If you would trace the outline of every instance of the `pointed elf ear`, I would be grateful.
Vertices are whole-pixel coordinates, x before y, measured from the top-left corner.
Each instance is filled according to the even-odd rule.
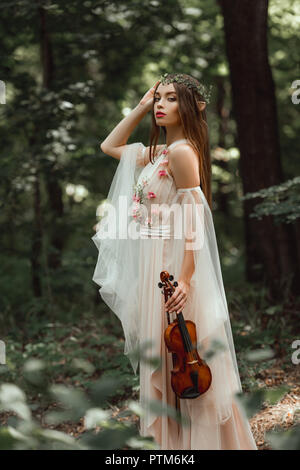
[[[202,101],[199,101],[197,102],[199,110],[202,111],[206,108],[206,102]]]

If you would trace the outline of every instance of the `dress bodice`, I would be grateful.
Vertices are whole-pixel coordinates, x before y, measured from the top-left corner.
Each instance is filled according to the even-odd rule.
[[[169,207],[174,199],[177,192],[185,191],[182,189],[177,189],[173,178],[170,174],[167,168],[168,164],[168,152],[177,145],[184,143],[188,143],[188,139],[180,139],[165,147],[161,150],[153,163],[149,161],[144,167],[140,173],[135,186],[133,198],[134,203],[133,210],[133,216],[141,225],[141,233],[144,232],[155,234],[169,234],[170,230],[170,224],[167,216]],[[143,145],[143,153],[147,147]],[[187,188],[187,191],[191,189],[196,188]]]
[[[145,166],[141,172],[138,179],[137,184],[141,184],[141,183],[143,179],[147,179],[149,181],[152,176],[163,159],[164,156],[166,160],[167,158],[168,151],[173,148],[177,145],[181,143],[186,143],[189,141],[186,139],[182,139],[175,141],[171,144],[169,146],[165,145],[165,148],[161,150],[159,154],[156,158],[154,163],[150,162],[146,165]],[[142,153],[143,157],[146,149],[144,145]]]

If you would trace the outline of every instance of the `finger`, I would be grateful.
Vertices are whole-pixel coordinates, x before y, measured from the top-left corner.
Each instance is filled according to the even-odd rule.
[[[159,82],[158,80],[153,86],[151,89],[151,91],[155,91],[153,90],[157,87],[156,86]]]
[[[186,302],[186,293],[182,292],[178,297],[171,305],[170,307],[177,308],[177,307],[179,304],[180,303]]]
[[[178,304],[179,301],[183,300],[183,299],[185,296],[185,294],[181,292],[180,291],[176,298],[173,299],[171,303],[166,304],[166,308],[169,308],[170,309],[174,307]]]
[[[176,298],[177,298],[178,294],[180,291],[176,288],[172,295],[171,296],[166,303],[166,307],[167,306],[171,305]]]
[[[175,307],[175,312],[178,313],[183,310],[185,303],[186,302],[180,302],[182,303],[178,304],[179,305]]]
[[[171,295],[166,302],[166,304],[167,304],[173,301],[174,297],[175,296],[177,292],[177,288],[175,288],[175,289],[172,293]]]
[[[173,308],[170,312],[171,313],[175,313],[177,314],[181,312],[183,308],[184,307],[180,305],[178,306]]]
[[[179,292],[176,297],[175,296],[171,304],[171,305],[175,305],[184,298],[185,294],[183,292]]]
[[[175,303],[171,308],[172,310],[177,311],[180,309],[183,304],[181,300],[180,302]]]

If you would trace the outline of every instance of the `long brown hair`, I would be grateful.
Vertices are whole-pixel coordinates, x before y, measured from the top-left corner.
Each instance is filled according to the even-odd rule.
[[[211,162],[208,127],[205,109],[201,111],[198,104],[199,101],[206,101],[203,95],[192,88],[188,88],[184,83],[178,83],[174,80],[173,84],[178,97],[178,109],[182,124],[183,130],[185,137],[192,145],[199,157],[199,167],[200,185],[202,190],[211,209],[212,209],[211,176]],[[152,127],[150,133],[150,160],[153,164],[153,155],[155,155],[157,143],[160,135],[160,128],[162,127],[166,140],[166,126],[157,126],[154,115],[154,99],[153,97],[152,116]],[[200,84],[197,79],[187,74],[181,74],[191,82],[195,83],[197,87]],[[172,79],[176,74],[168,74],[166,79]],[[158,83],[155,89],[155,93],[160,83]],[[154,142],[154,148],[152,147]]]

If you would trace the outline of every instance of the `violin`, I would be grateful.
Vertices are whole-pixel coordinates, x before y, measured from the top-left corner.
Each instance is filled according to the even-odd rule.
[[[173,369],[171,372],[171,386],[176,396],[183,399],[193,399],[205,393],[209,388],[211,384],[212,378],[211,370],[204,360],[200,357],[196,347],[197,343],[196,327],[194,322],[184,319],[182,312],[176,313],[176,319],[170,322],[169,312],[167,312],[168,324],[169,324],[164,333],[164,339],[168,351],[172,353],[173,365]],[[163,292],[166,301],[173,293],[178,283],[175,281],[172,285],[173,276],[166,271],[161,271],[160,276],[161,282],[158,283],[158,287],[163,288]]]

